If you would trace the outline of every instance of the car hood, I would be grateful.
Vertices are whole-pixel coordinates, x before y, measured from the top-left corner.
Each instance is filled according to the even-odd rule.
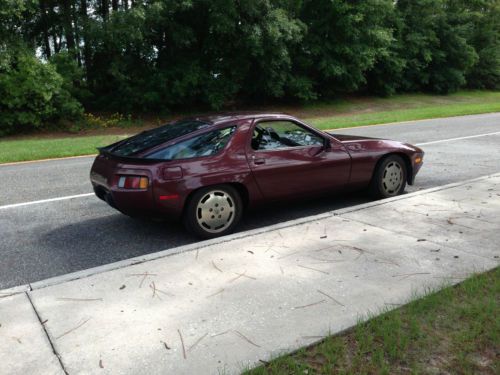
[[[379,141],[384,143],[391,147],[402,147],[410,150],[424,154],[423,150],[418,147],[408,143],[386,139],[370,137],[354,135],[336,134],[332,132],[327,132],[341,142],[347,144],[359,142],[370,141]]]

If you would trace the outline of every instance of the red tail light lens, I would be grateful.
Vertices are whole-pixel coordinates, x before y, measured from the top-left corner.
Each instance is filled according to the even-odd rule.
[[[148,177],[138,176],[120,176],[118,183],[118,187],[126,189],[147,189],[149,185],[149,181]]]

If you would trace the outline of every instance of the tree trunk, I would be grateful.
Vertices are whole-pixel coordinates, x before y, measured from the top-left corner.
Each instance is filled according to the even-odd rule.
[[[85,67],[87,79],[89,78],[89,70],[91,63],[91,52],[89,43],[88,38],[88,19],[87,0],[80,0],[80,21],[82,32],[81,30],[83,42],[83,62]]]
[[[44,53],[46,58],[50,59],[51,55],[51,51],[49,37],[49,32],[48,28],[49,28],[47,16],[45,0],[39,0],[39,3],[41,15],[41,21],[43,32]]]
[[[114,12],[118,11],[118,0],[112,0],[112,9]]]
[[[66,45],[68,50],[72,55],[76,57],[75,44],[74,34],[72,22],[72,17],[71,4],[72,0],[61,0],[62,17],[64,32],[66,41]]]
[[[79,20],[78,15],[76,9],[76,5],[74,2],[71,7],[71,10],[72,18],[74,21],[74,35],[76,47],[76,56],[78,64],[78,66],[82,66],[80,47],[79,49],[80,44],[79,27]]]
[[[107,21],[109,18],[109,0],[101,0],[101,14],[104,21]]]

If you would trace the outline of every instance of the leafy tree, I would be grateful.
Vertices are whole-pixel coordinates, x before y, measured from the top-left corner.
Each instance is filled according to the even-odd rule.
[[[400,36],[400,55],[406,62],[402,80],[402,88],[408,91],[428,90],[440,93],[445,93],[456,90],[465,84],[465,73],[473,66],[477,59],[474,49],[466,40],[466,29],[463,24],[455,22],[458,15],[455,7],[451,7],[447,0],[399,0],[396,5],[403,21]]]
[[[392,11],[393,2],[388,0],[344,1],[338,0],[304,0],[299,17],[307,25],[307,33],[300,49],[295,52],[294,56],[296,72],[299,77],[307,77],[310,81],[314,90],[313,98],[317,96],[331,96],[336,94],[356,91],[359,87],[365,83],[365,73],[374,66],[378,59],[387,53],[392,41],[392,30],[385,22],[386,13]]]
[[[462,12],[467,15],[470,24],[469,28],[468,41],[474,48],[478,56],[478,60],[474,66],[468,71],[466,78],[469,87],[482,89],[486,88],[491,89],[500,89],[500,0],[464,0],[460,3]]]

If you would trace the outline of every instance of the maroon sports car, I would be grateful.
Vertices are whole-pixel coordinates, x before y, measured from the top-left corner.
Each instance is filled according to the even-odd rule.
[[[183,220],[187,229],[199,236],[209,238],[230,233],[238,223],[245,208],[267,201],[297,199],[336,191],[368,188],[375,198],[393,197],[403,192],[407,183],[411,185],[422,164],[424,152],[417,147],[396,141],[326,133],[309,126],[289,115],[261,113],[238,113],[189,118],[149,130],[100,149],[91,169],[90,177],[96,195],[113,207],[129,216],[158,215]]]

